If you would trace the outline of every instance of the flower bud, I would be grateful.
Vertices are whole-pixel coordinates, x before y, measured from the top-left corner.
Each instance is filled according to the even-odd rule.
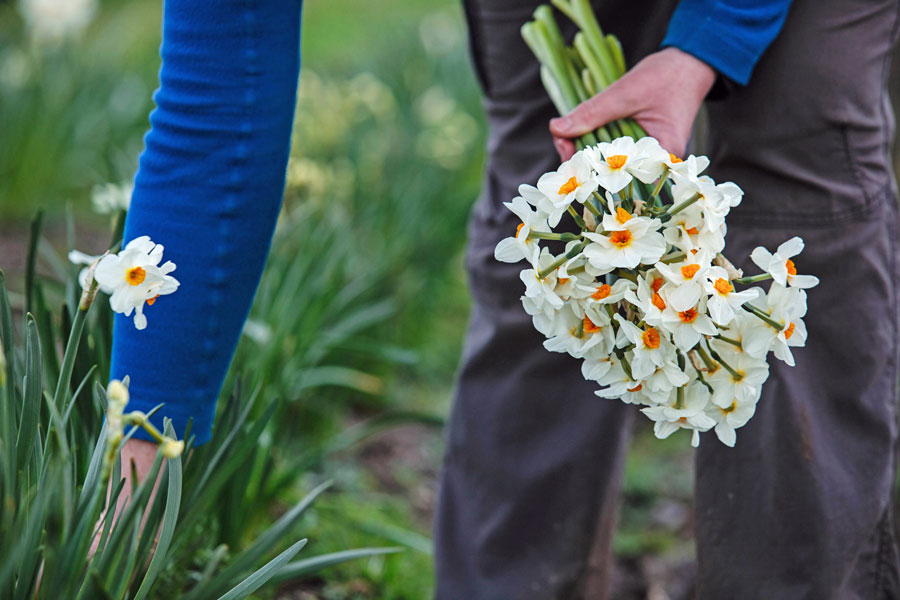
[[[180,456],[184,449],[184,442],[165,437],[160,447],[164,456],[169,459],[174,459]]]
[[[107,393],[109,401],[109,406],[110,410],[114,410],[120,413],[123,411],[129,400],[129,393],[127,388],[120,380],[112,380],[107,389]]]

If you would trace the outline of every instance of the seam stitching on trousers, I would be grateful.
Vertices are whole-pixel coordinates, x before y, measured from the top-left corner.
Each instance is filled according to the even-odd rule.
[[[869,208],[873,203],[873,198],[866,189],[860,170],[859,165],[854,153],[851,149],[849,139],[848,126],[845,122],[840,125],[840,133],[842,145],[846,161],[851,175],[857,188],[862,192],[864,200],[864,208]]]
[[[882,598],[890,599],[885,569],[889,567],[887,555],[893,548],[893,536],[890,527],[893,520],[889,518],[892,513],[893,494],[889,493],[887,506],[879,526],[879,544],[874,576],[874,591]],[[897,239],[898,231],[898,215],[897,199],[889,190],[884,197],[884,201],[889,204],[886,208],[889,220],[888,224],[890,251],[890,271],[894,276],[895,284],[892,289],[892,304],[895,308],[892,318],[895,340],[900,329],[900,306],[898,306],[897,278],[898,262],[897,256],[899,248]],[[897,377],[898,367],[900,363],[900,346],[894,349],[893,361],[895,378],[893,403],[895,407],[894,416],[896,420],[896,407],[900,394],[900,378]],[[891,462],[896,470],[896,461]],[[895,31],[896,25],[899,21],[895,21]]]

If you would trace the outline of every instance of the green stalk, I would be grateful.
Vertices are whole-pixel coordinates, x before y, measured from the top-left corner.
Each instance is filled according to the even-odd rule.
[[[714,360],[723,366],[731,375],[736,381],[742,380],[743,375],[738,372],[733,368],[725,361],[721,357],[716,351],[710,348],[710,354]]]
[[[717,339],[735,346],[739,348],[742,348],[741,342],[737,340],[723,336],[720,334],[713,336]]]
[[[73,320],[71,331],[68,339],[53,400],[53,405],[59,409],[62,405],[64,396],[69,388],[74,367],[77,351],[83,331],[87,312],[89,309],[98,286],[91,273],[91,282],[88,289],[84,293],[78,309]]]
[[[700,193],[696,193],[686,200],[676,205],[673,205],[660,219],[664,221],[670,220],[672,216],[685,209],[697,202],[702,196]]]
[[[545,268],[540,270],[538,273],[538,278],[543,279],[568,260],[576,257],[583,251],[587,244],[587,242],[583,242],[570,250]]]
[[[582,238],[581,236],[567,232],[562,234],[531,231],[528,236],[528,239],[538,239],[569,242],[570,241],[575,241]]]
[[[749,303],[746,303],[741,306],[749,312],[771,326],[779,332],[784,329],[784,325],[772,319],[762,311]]]
[[[744,285],[749,285],[749,284],[767,280],[772,278],[771,274],[767,273],[764,273],[759,275],[753,276],[749,276],[736,279],[732,282]]]
[[[570,204],[567,210],[573,218],[578,226],[584,231],[590,230],[589,229],[586,224],[575,208]]]
[[[703,347],[699,342],[694,348],[697,352],[701,359],[704,363],[709,372],[715,372],[719,368]]]

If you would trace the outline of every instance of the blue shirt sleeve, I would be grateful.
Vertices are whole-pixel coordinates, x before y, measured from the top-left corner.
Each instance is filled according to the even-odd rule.
[[[742,85],[746,85],[759,58],[780,32],[792,0],[682,0],[674,13],[662,46],[674,46],[702,60],[721,74]]]
[[[209,440],[217,398],[251,304],[268,253],[283,193],[298,79],[301,0],[166,0],[164,4],[160,80],[139,165],[123,243],[144,234],[165,247],[163,261],[174,261],[180,289],[143,308],[148,321],[146,330],[136,331],[132,319],[116,314],[110,378],[131,377],[129,410],[148,411],[161,402],[166,404],[151,421],[161,429],[163,415],[172,418],[179,438],[191,417],[197,444]]]

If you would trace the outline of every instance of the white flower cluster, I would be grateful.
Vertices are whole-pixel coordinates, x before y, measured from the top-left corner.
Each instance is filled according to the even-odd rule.
[[[152,305],[159,296],[170,294],[177,290],[179,283],[170,273],[176,269],[176,265],[170,260],[160,265],[164,248],[162,244],[156,244],[147,236],[141,236],[130,241],[119,254],[92,256],[74,250],[69,253],[69,260],[75,264],[88,264],[97,263],[93,275],[100,290],[109,295],[111,308],[127,317],[134,313],[134,323],[136,328],[140,330],[147,328],[147,319],[143,313],[145,304]],[[79,281],[83,289],[90,285],[91,270],[87,268],[80,272]]]
[[[708,158],[694,155],[682,161],[663,150],[655,139],[624,137],[579,151],[556,171],[544,174],[535,186],[520,185],[519,196],[505,205],[523,221],[514,235],[498,243],[494,254],[498,260],[511,263],[526,259],[531,266],[520,273],[526,290],[522,302],[550,351],[567,353],[581,360],[583,376],[604,386],[596,395],[644,406],[641,411],[655,422],[655,435],[663,439],[679,429],[693,430],[692,445],[699,445],[699,433],[713,429],[721,442],[733,447],[737,430],[751,419],[768,373],[767,353],[793,366],[791,348],[805,345],[806,289],[819,283],[815,276],[799,275],[791,259],[803,249],[803,241],[796,237],[782,244],[774,254],[760,247],[750,257],[765,273],[744,278],[723,255],[728,211],[740,203],[743,191],[732,182],[719,184],[701,174],[709,163]],[[570,213],[579,232],[554,233],[564,213]],[[773,279],[768,291],[750,284]],[[561,253],[555,254],[540,241],[558,244]]]

